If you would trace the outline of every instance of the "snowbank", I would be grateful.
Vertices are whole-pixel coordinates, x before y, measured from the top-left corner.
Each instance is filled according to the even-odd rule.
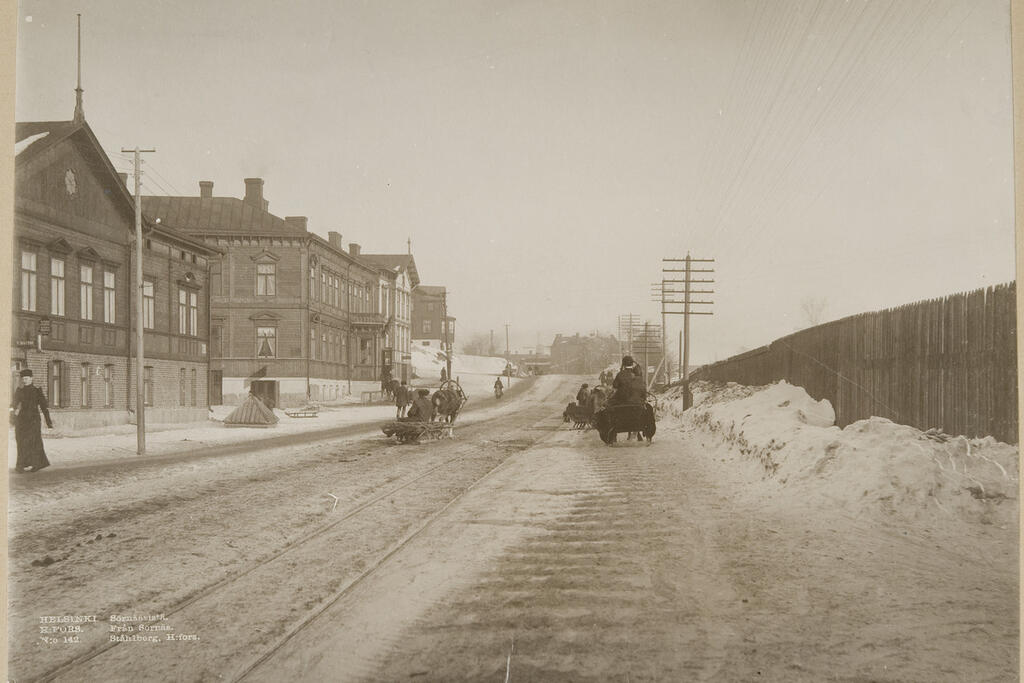
[[[1018,512],[1018,449],[990,438],[970,439],[946,435],[932,429],[926,432],[879,417],[858,421],[842,429],[836,426],[833,408],[828,401],[815,401],[801,388],[782,382],[762,387],[697,383],[693,386],[694,406],[683,412],[681,389],[675,388],[661,397],[662,416],[674,418],[685,429],[697,432],[712,456],[755,464],[744,471],[769,495],[785,495],[787,500],[840,506],[853,513],[872,511],[918,519],[945,517],[984,524],[1015,525]]]
[[[452,372],[453,376],[476,374],[483,374],[496,376],[502,373],[507,365],[504,358],[468,355],[456,353],[452,360]],[[412,364],[415,374],[419,377],[433,380],[440,377],[441,369],[445,367],[445,361],[444,354],[428,347],[418,346],[412,346]]]

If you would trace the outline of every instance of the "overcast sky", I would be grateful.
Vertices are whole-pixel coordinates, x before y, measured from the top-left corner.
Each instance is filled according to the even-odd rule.
[[[262,177],[273,214],[308,216],[311,231],[337,230],[368,252],[404,252],[409,237],[423,283],[447,286],[461,335],[493,329],[503,351],[505,322],[511,324],[514,347],[548,343],[555,332],[615,332],[616,316],[630,312],[658,321],[649,286],[661,278],[662,257],[716,257],[714,315],[694,319],[692,359],[697,363],[722,358],[806,326],[801,301],[826,300],[826,320],[1014,279],[1009,0],[792,0],[452,2],[270,2],[22,0],[20,4],[16,120],[70,120],[75,101],[75,12],[83,12],[83,85],[86,118],[121,171],[130,166],[120,147],[156,147],[147,158],[146,194],[197,195],[199,180],[213,180],[215,194],[242,197],[244,177]],[[676,315],[668,326],[673,340],[682,320]]]

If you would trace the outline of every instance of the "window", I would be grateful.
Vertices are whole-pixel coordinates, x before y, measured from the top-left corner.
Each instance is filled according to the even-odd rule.
[[[311,265],[309,270],[310,276],[309,291],[309,295],[311,300],[316,300],[316,273],[315,266]]]
[[[182,367],[179,372],[179,400],[180,406],[186,406],[186,370]]]
[[[50,264],[50,314],[56,316],[65,316],[65,260],[51,257]]]
[[[80,407],[85,408],[90,407],[91,387],[91,367],[89,363],[83,363],[80,367]]]
[[[340,278],[335,276],[333,287],[333,303],[335,307],[339,307],[340,297]]]
[[[309,351],[309,355],[312,360],[317,360],[317,356],[316,335],[315,329],[310,329]]]
[[[191,388],[190,404],[193,408],[196,406],[197,396],[197,371],[193,368],[190,372],[190,382]]]
[[[194,292],[189,292],[189,303],[188,307],[189,317],[189,329],[192,336],[198,335],[198,293],[193,291]]]
[[[184,289],[179,288],[178,305],[179,334],[185,335],[188,334],[188,292]]]
[[[104,323],[116,323],[116,304],[115,273],[110,271],[104,271]]]
[[[104,406],[108,408],[112,408],[114,403],[113,380],[113,365],[104,365]]]
[[[214,357],[223,357],[223,326],[217,325],[211,329],[211,355]]]
[[[143,395],[144,405],[149,406],[153,405],[153,366],[144,366],[143,383]]]
[[[145,329],[153,329],[155,324],[155,295],[153,282],[147,281],[143,281],[143,320]]]
[[[321,332],[321,343],[320,356],[322,360],[330,360],[328,353],[327,337],[326,333]]]
[[[67,378],[65,374],[65,365],[63,361],[59,360],[50,361],[49,368],[49,384],[48,388],[49,402],[52,407],[61,407],[66,405],[66,386]]]
[[[91,265],[80,265],[80,317],[84,320],[93,320],[93,269]]]
[[[257,295],[271,296],[276,294],[276,264],[270,263],[261,263],[257,265]]]
[[[37,285],[36,275],[37,263],[36,254],[32,252],[23,251],[21,257],[21,310],[32,311],[36,311]]]
[[[328,288],[327,279],[327,274],[321,269],[321,300],[325,303],[329,302]]]
[[[434,303],[427,303],[426,308],[427,312],[433,312],[434,310]]]
[[[276,327],[256,327],[256,343],[257,357],[264,358],[271,358],[276,357]]]
[[[432,332],[432,321],[429,319],[423,319],[423,333],[428,334]]]

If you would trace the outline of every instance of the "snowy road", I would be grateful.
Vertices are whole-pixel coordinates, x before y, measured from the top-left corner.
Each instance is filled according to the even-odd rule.
[[[745,477],[704,450],[698,440],[665,424],[650,447],[626,441],[606,448],[593,433],[566,430],[559,415],[578,378],[540,379],[525,399],[460,430],[457,441],[383,447],[378,437],[273,451],[243,458],[179,463],[162,477],[125,475],[96,495],[73,489],[66,497],[11,501],[21,510],[12,548],[12,679],[74,680],[431,681],[478,680],[524,681],[831,680],[996,681],[1016,678],[1017,578],[1015,558],[990,530],[970,538],[850,516],[839,510],[766,506],[744,491]],[[42,642],[41,615],[97,615],[97,624],[84,624],[78,643]],[[153,621],[115,621],[109,615],[165,616]]]

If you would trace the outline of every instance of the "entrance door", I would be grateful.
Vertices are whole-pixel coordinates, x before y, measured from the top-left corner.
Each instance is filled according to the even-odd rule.
[[[262,400],[268,407],[273,408],[277,406],[278,402],[277,382],[273,380],[254,380],[251,384],[251,389],[252,393]]]
[[[222,405],[223,401],[223,392],[222,388],[223,380],[223,370],[211,370],[210,389],[210,405]]]

